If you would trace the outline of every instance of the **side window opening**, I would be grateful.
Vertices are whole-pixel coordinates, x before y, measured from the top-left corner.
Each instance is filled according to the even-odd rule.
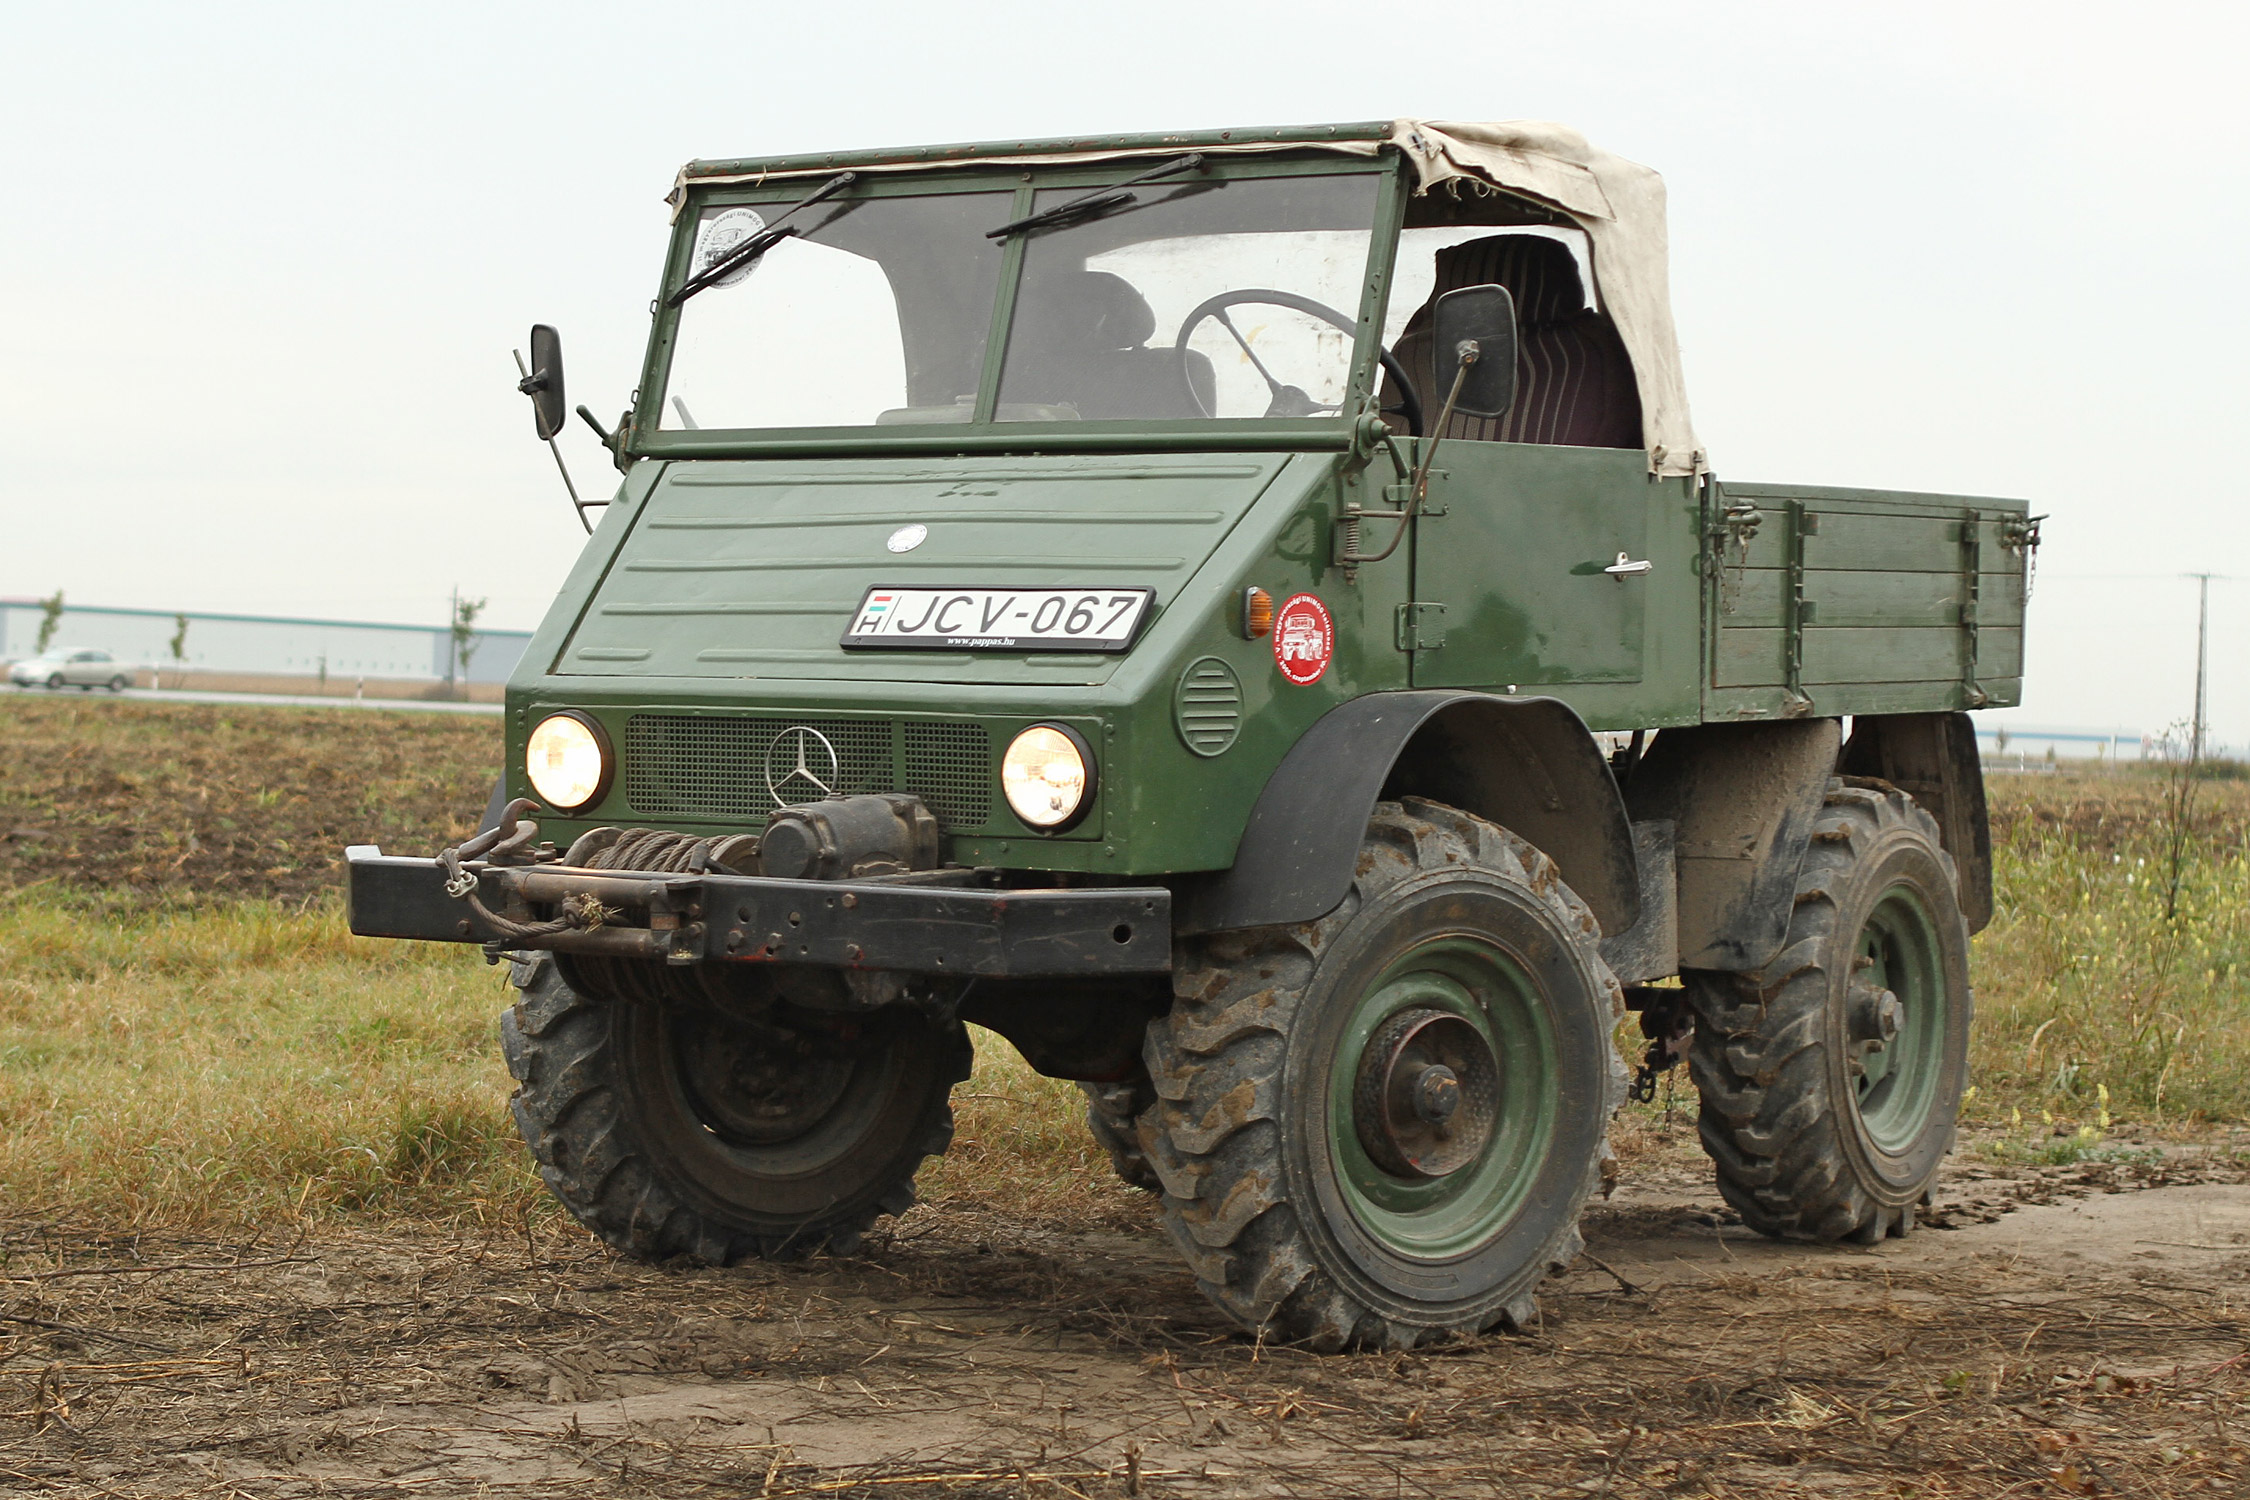
[[[1576,226],[1541,221],[1543,209],[1495,193],[1416,205],[1402,234],[1384,338],[1415,384],[1430,420],[1442,404],[1448,378],[1429,336],[1430,309],[1437,296],[1460,287],[1492,283],[1507,287],[1516,304],[1518,321],[1517,395],[1511,410],[1494,419],[1456,415],[1446,433],[1451,438],[1573,446],[1639,448],[1643,442],[1640,402],[1631,361],[1609,315],[1601,308],[1588,239]],[[1381,405],[1392,426],[1403,429],[1403,401],[1386,375]]]

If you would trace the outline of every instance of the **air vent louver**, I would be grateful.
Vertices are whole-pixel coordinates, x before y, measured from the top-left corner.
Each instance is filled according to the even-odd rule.
[[[1194,753],[1207,757],[1217,756],[1231,747],[1239,733],[1243,690],[1234,668],[1218,657],[1204,657],[1190,664],[1183,673],[1175,693],[1175,720],[1183,741]]]

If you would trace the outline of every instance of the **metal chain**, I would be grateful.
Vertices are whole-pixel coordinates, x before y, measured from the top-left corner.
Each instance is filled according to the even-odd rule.
[[[1730,502],[1723,513],[1712,523],[1711,534],[1715,544],[1711,558],[1719,586],[1721,614],[1733,614],[1739,601],[1739,593],[1748,562],[1748,550],[1764,519],[1763,514],[1753,502],[1743,500]],[[1730,566],[1726,556],[1731,544],[1736,559]]]
[[[2025,603],[2029,602],[2033,594],[2037,553],[2041,543],[2041,524],[2048,516],[2043,514],[2016,521],[2005,521],[2000,528],[2000,541],[2003,548],[2020,556],[2023,562],[2025,591]]]

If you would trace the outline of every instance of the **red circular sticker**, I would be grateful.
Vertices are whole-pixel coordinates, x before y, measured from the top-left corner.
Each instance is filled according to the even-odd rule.
[[[1322,677],[1332,657],[1334,640],[1332,620],[1326,606],[1313,594],[1298,594],[1288,599],[1276,613],[1273,631],[1273,650],[1279,670],[1292,684],[1311,685]]]

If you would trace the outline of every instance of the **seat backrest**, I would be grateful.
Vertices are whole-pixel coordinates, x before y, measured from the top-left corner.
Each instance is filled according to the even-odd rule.
[[[1631,449],[1642,444],[1640,404],[1629,357],[1608,315],[1587,307],[1576,260],[1565,245],[1544,236],[1503,233],[1438,250],[1432,298],[1411,316],[1393,351],[1416,383],[1426,421],[1435,422],[1454,372],[1440,367],[1430,334],[1431,309],[1438,295],[1465,286],[1498,284],[1514,298],[1518,321],[1518,370],[1514,404],[1498,419],[1456,415],[1446,431],[1449,438]]]
[[[1146,346],[1155,329],[1155,314],[1133,284],[1111,272],[1076,270],[1027,279],[1019,304],[1001,400],[1073,407],[1089,420],[1174,419],[1198,415],[1185,380],[1192,380],[1206,408],[1213,398],[1210,361],[1200,354]]]

